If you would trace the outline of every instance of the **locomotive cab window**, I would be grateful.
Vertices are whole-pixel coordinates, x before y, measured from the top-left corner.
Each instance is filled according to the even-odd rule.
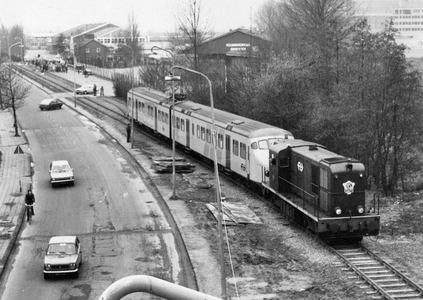
[[[253,142],[251,146],[251,149],[258,149],[258,145],[257,142]]]
[[[239,156],[239,145],[238,141],[234,140],[233,141],[233,153],[235,156]]]
[[[258,142],[259,149],[268,149],[268,141],[266,140],[262,140]]]

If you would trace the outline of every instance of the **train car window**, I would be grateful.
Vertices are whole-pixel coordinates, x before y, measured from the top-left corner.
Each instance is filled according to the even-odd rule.
[[[201,139],[204,140],[205,140],[205,128],[203,127],[201,127]]]
[[[268,149],[268,144],[267,140],[262,140],[258,142],[259,149]]]
[[[185,131],[185,120],[183,119],[181,119],[181,130],[184,131]]]
[[[222,134],[218,134],[218,147],[222,149],[223,149],[223,136]]]
[[[209,143],[211,143],[211,133],[210,129],[207,129],[206,132],[206,141]]]
[[[233,153],[235,156],[239,156],[239,142],[235,140],[233,140]]]
[[[197,138],[200,138],[201,136],[200,129],[200,125],[197,125]]]
[[[158,114],[158,120],[161,121],[162,121],[162,113],[159,109]]]
[[[193,137],[195,134],[195,126],[192,122],[192,130],[191,130]]]
[[[258,145],[257,142],[253,142],[251,146],[252,149],[258,149]]]
[[[240,157],[244,159],[246,159],[246,144],[242,143],[240,143]]]
[[[167,124],[169,124],[169,120],[168,115],[166,112],[164,115],[164,122]]]
[[[177,129],[180,129],[180,119],[178,116],[176,119],[176,125]]]
[[[145,112],[145,103],[143,103],[142,102],[141,107],[142,112]]]

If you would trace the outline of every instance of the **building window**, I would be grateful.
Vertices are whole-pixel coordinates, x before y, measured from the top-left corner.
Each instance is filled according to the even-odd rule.
[[[85,53],[90,53],[90,48],[85,48]]]
[[[96,53],[101,53],[101,48],[96,48]]]

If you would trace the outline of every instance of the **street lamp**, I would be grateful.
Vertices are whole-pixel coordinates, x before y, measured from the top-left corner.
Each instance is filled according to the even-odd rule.
[[[211,108],[211,113],[213,133],[212,143],[214,143],[213,148],[214,160],[215,182],[215,186],[216,198],[218,214],[218,232],[219,240],[218,245],[220,257],[221,271],[221,287],[222,299],[227,299],[226,285],[225,270],[225,262],[223,252],[223,245],[222,222],[222,215],[221,198],[219,177],[218,170],[217,154],[216,150],[217,144],[217,140],[214,113],[214,107],[212,89],[212,84],[208,77],[202,73],[185,67],[179,66],[173,66],[170,70],[177,69],[184,70],[201,76],[205,78],[209,84]]]
[[[10,60],[12,60],[11,57],[11,48],[16,45],[20,44],[22,48],[23,46],[22,42],[18,42],[14,44],[12,44],[9,48],[9,54],[8,52]]]
[[[74,93],[74,107],[78,106],[77,105],[76,88],[76,78],[75,80],[76,72],[76,56],[73,50],[72,52],[70,49],[70,47],[68,51],[73,54],[73,57],[74,73],[73,87]],[[66,44],[64,40],[62,43],[62,44]],[[72,39],[73,41],[73,36]],[[67,66],[66,67],[67,69]]]
[[[165,79],[167,81],[172,81],[172,115],[171,119],[172,125],[172,184],[173,188],[172,191],[172,195],[170,199],[174,200],[178,199],[177,195],[176,194],[176,177],[175,156],[176,149],[175,140],[175,123],[174,125],[175,117],[175,101],[174,82],[176,81],[180,81],[180,77],[178,78],[175,76],[166,76]],[[156,48],[160,50],[164,51],[170,54],[172,58],[172,69],[174,66],[174,54],[167,50],[157,46],[153,46],[151,49],[151,53]],[[156,57],[152,57],[155,58],[156,60]]]
[[[15,36],[15,40],[18,39],[19,39],[22,45],[19,47],[23,48],[21,49],[22,51],[24,47],[22,38],[17,36],[16,38]],[[23,63],[23,57],[22,52],[21,50],[21,57],[22,55],[21,59]]]
[[[131,110],[131,138],[130,136],[131,144],[131,149],[133,148],[134,132],[134,50],[132,47],[125,44],[118,44],[118,47],[121,48],[124,46],[130,48],[132,52],[132,89]]]

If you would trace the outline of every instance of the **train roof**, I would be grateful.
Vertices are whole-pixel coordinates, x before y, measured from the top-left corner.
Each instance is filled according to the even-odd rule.
[[[230,131],[252,138],[266,136],[284,136],[287,138],[293,139],[293,135],[290,131],[273,126],[265,123],[250,119],[214,108],[214,113],[215,125],[219,127],[225,128]],[[175,100],[175,110],[180,112],[206,121],[210,123],[212,122],[211,115],[211,107],[188,100],[179,101]],[[138,95],[159,103],[164,106],[172,105],[172,99],[165,94],[154,90],[142,87],[134,88],[134,92]]]

